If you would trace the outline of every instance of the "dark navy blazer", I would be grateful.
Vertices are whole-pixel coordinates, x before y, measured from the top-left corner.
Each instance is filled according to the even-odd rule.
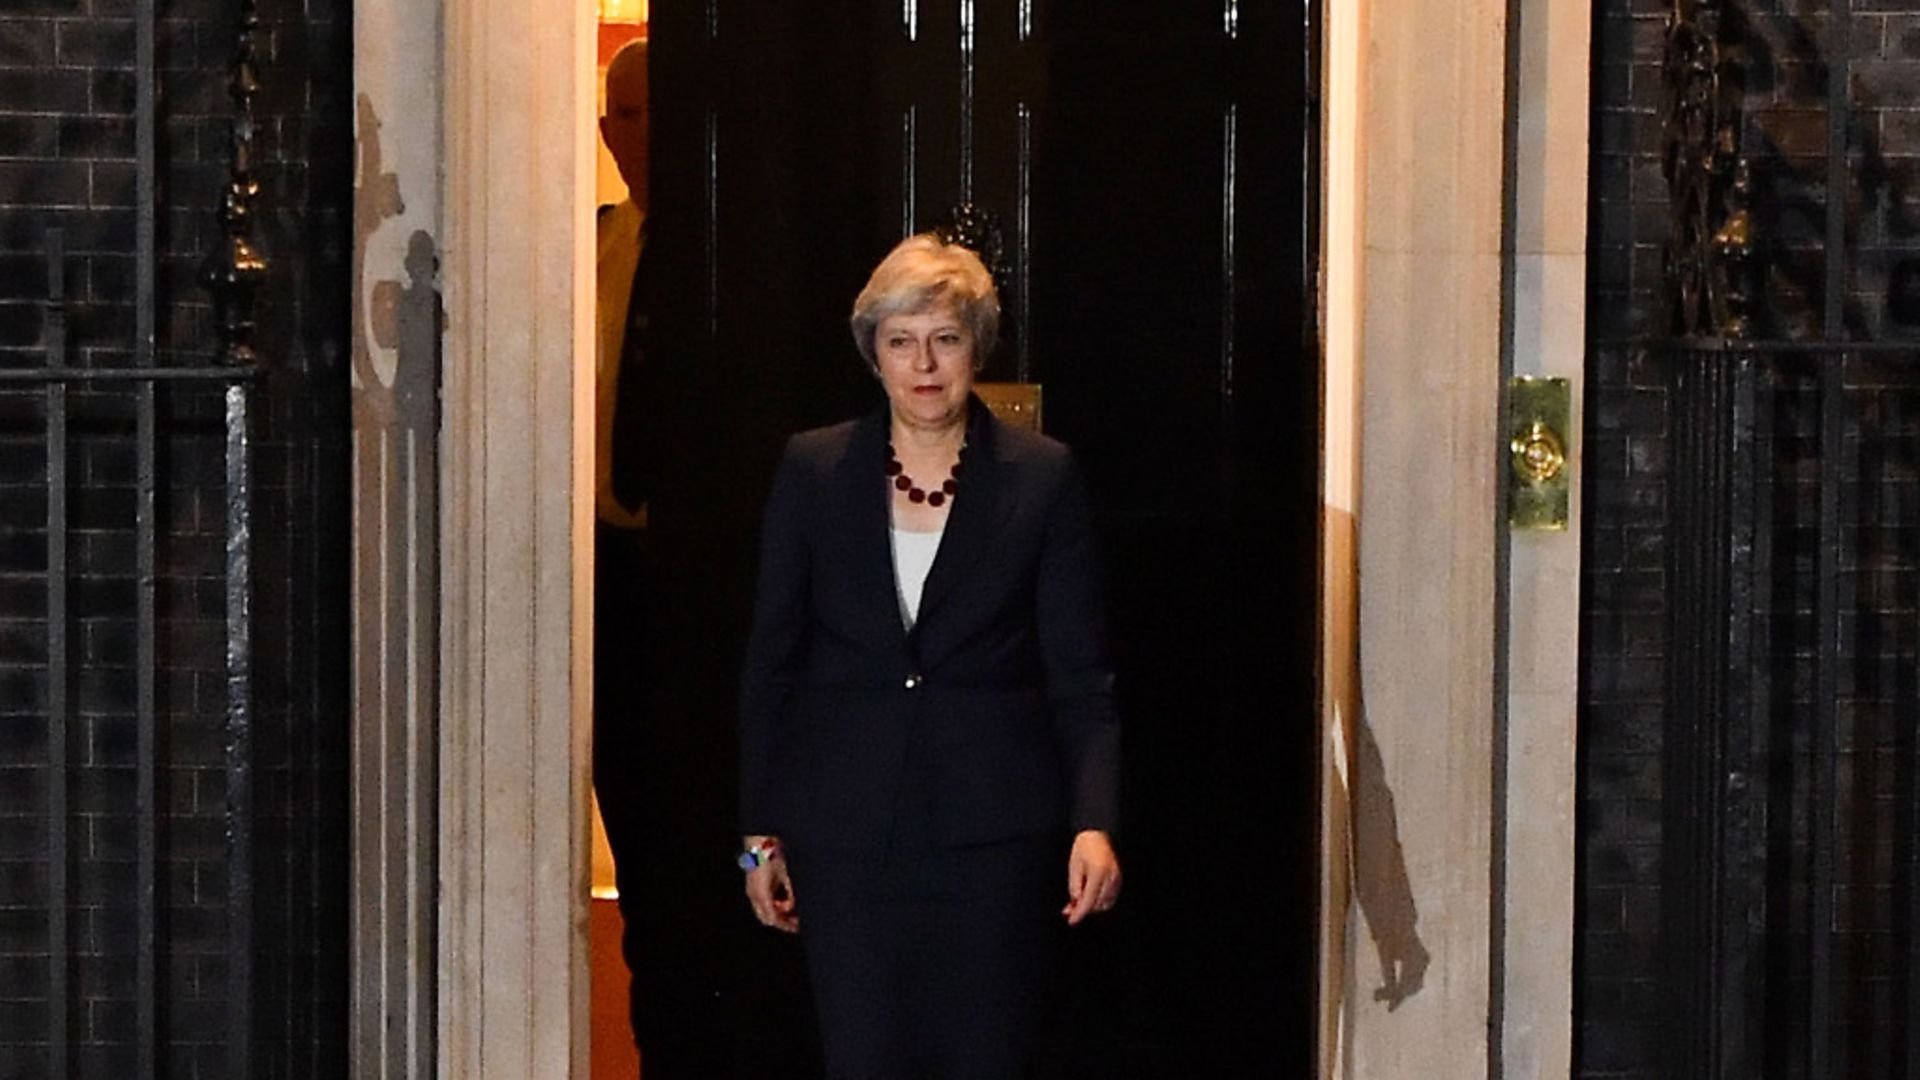
[[[1105,644],[1098,564],[1088,498],[1070,451],[1055,440],[1000,424],[977,398],[972,401],[961,481],[911,633],[903,626],[889,542],[888,412],[794,436],[788,443],[766,509],[755,616],[745,658],[739,720],[742,764],[741,831],[856,852],[880,851],[904,800],[926,798],[936,843],[971,844],[1066,828],[1116,830],[1120,735]]]

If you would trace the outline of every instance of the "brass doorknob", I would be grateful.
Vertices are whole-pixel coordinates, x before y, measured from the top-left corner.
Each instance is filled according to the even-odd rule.
[[[1517,476],[1526,484],[1537,485],[1549,481],[1560,474],[1566,463],[1564,443],[1558,434],[1542,421],[1536,420],[1510,441],[1512,466]]]

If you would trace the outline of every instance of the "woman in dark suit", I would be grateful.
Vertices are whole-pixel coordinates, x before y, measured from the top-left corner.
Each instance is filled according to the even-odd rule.
[[[1015,1078],[1025,1070],[1062,919],[1071,925],[1116,903],[1121,875],[1110,837],[1116,826],[1119,747],[1088,500],[1069,450],[1053,440],[1000,425],[971,391],[976,368],[993,349],[1000,313],[990,276],[971,251],[923,234],[902,242],[876,269],[854,305],[853,337],[886,390],[887,406],[864,419],[801,434],[790,440],[767,507],[754,625],[746,657],[740,718],[745,890],[762,923],[802,935],[831,1077],[855,1080]]]

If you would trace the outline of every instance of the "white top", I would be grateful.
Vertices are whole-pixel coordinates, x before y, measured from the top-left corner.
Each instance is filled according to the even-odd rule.
[[[896,582],[904,625],[910,630],[915,624],[926,579],[934,561],[945,529],[928,532],[908,531],[894,526],[891,530],[892,550]]]

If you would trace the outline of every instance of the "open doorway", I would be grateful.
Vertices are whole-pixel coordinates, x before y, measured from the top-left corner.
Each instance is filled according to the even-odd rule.
[[[578,360],[594,369],[587,376],[596,384],[595,449],[596,534],[603,519],[612,528],[631,528],[638,524],[610,507],[603,514],[599,499],[607,467],[600,451],[606,419],[602,414],[601,372],[607,368],[610,351],[616,363],[621,346],[625,297],[620,296],[620,278],[631,281],[638,250],[637,217],[644,213],[645,193],[632,191],[609,143],[622,146],[627,170],[646,169],[645,64],[648,0],[600,0],[596,9],[594,87],[601,134],[595,141],[594,193],[596,228],[596,349]],[[630,1080],[640,1074],[641,1061],[631,1027],[631,980],[621,944],[624,932],[613,853],[598,797],[591,804],[591,865],[589,919],[592,1080]],[[617,88],[609,95],[609,76],[615,58],[628,49]],[[596,584],[596,643],[603,608],[614,609]],[[596,687],[596,710],[608,705]],[[596,656],[597,676],[608,658]],[[596,568],[602,551],[596,541]]]
[[[876,398],[847,341],[843,314],[870,266],[903,233],[935,224],[961,202],[990,212],[1006,244],[1008,329],[985,377],[1045,387],[1045,429],[1074,445],[1086,467],[1104,546],[1128,737],[1122,857],[1131,860],[1128,901],[1078,944],[1068,1023],[1096,1076],[1305,1074],[1311,1065],[1317,360],[1309,318],[1311,10],[1274,0],[1199,5],[845,0],[744,11],[695,0],[650,11],[655,152],[649,245],[666,286],[652,328],[663,354],[686,358],[696,391],[676,407],[688,455],[731,477],[695,493],[708,514],[755,520],[781,435],[855,414]],[[587,714],[582,557],[593,515],[574,494],[591,481],[593,387],[580,358],[592,355],[592,48],[564,4],[488,0],[445,19],[414,4],[365,5],[356,68],[395,151],[419,155],[393,167],[412,213],[442,234],[448,314],[441,614],[449,633],[441,677],[437,956],[401,1004],[430,1024],[448,1075],[552,1075],[562,1057],[586,1072]],[[714,573],[700,583],[713,619],[743,619],[750,574]],[[751,549],[751,530],[703,555],[726,562]],[[399,916],[372,900],[361,926],[392,926]],[[528,148],[551,150],[565,167],[529,169]],[[709,790],[728,789],[714,820],[731,825],[731,773]],[[695,756],[654,758],[695,776]],[[722,863],[741,922],[737,872]],[[400,36],[379,21],[419,18]]]
[[[675,457],[698,468],[652,478],[661,499],[685,498],[684,539],[701,569],[658,584],[698,592],[702,616],[668,632],[700,645],[707,683],[728,685],[750,598],[753,534],[781,440],[794,431],[859,415],[879,400],[847,341],[844,316],[868,269],[903,234],[938,225],[962,204],[982,212],[1001,246],[1003,339],[983,378],[1043,387],[1046,431],[1073,444],[1088,473],[1105,555],[1128,744],[1122,856],[1129,861],[1130,897],[1114,917],[1078,936],[1050,1076],[1305,1075],[1312,1068],[1315,922],[1318,360],[1311,320],[1313,21],[1300,5],[1246,0],[1174,10],[1158,2],[1037,5],[1010,0],[904,5],[894,0],[829,0],[717,14],[714,3],[659,4],[648,14],[652,164],[644,257],[650,265],[649,356],[678,364],[671,416],[652,413]],[[724,714],[695,738],[681,730],[655,755],[655,784],[726,793],[704,801],[731,822],[732,749]],[[799,996],[746,1011],[745,1034],[808,1021]],[[666,520],[650,520],[651,543],[674,544]],[[735,884],[725,901],[752,930]]]
[[[594,867],[592,941],[595,1077],[634,1076],[634,1043],[649,1079],[810,1076],[812,1023],[797,941],[763,934],[749,915],[736,866],[734,704],[745,637],[759,507],[780,441],[799,426],[726,409],[703,356],[663,341],[657,328],[676,291],[661,275],[651,177],[699,170],[698,159],[660,153],[652,132],[654,64],[645,4],[610,2],[600,5],[597,54],[599,98],[596,230],[597,338],[589,362],[594,390]]]

